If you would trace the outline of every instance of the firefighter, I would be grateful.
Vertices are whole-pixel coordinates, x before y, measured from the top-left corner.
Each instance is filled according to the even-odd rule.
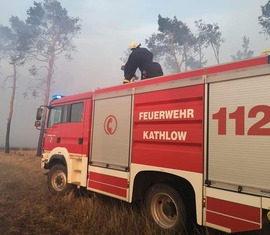
[[[149,50],[145,48],[140,48],[141,44],[140,44],[136,42],[131,42],[129,46],[129,48],[132,52],[129,56],[127,63],[123,66],[124,74],[125,79],[124,79],[123,83],[129,83],[135,76],[136,78],[135,73],[138,67],[140,69],[141,73],[141,80],[148,79],[146,78],[151,78],[164,75],[161,67],[159,63],[155,62],[153,62],[153,55]]]

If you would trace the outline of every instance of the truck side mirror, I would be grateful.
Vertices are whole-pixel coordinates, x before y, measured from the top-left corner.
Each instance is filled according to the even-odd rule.
[[[40,120],[36,120],[34,126],[35,124],[36,129],[40,129],[39,128],[41,125],[41,121]]]
[[[43,110],[40,106],[37,110],[36,116],[36,120],[39,121],[42,119],[43,111]]]

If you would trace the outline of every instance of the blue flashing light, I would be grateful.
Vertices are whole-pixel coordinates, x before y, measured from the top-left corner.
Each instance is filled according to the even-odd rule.
[[[65,96],[60,95],[56,94],[58,95],[53,95],[52,98],[52,100],[59,99],[63,98]]]

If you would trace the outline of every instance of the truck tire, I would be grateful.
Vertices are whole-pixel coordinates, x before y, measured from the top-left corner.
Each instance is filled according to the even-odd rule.
[[[146,195],[146,207],[147,213],[152,220],[162,228],[168,230],[174,230],[181,231],[185,228],[186,218],[186,210],[180,195],[178,194],[176,190],[169,186],[165,184],[156,184],[149,189]]]
[[[50,170],[48,174],[48,186],[50,191],[54,194],[63,195],[70,191],[72,186],[67,183],[67,169],[64,165],[58,164],[56,165],[54,165]]]

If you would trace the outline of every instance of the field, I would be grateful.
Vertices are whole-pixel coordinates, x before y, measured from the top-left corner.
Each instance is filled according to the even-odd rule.
[[[14,151],[8,155],[0,151],[0,234],[27,234],[31,235],[36,234],[43,235],[48,234],[71,235],[81,234],[165,234],[159,231],[156,227],[147,220],[145,215],[138,205],[132,205],[122,202],[97,195],[89,195],[84,193],[83,195],[76,195],[79,193],[71,193],[63,197],[59,197],[51,195],[47,188],[46,179],[46,171],[40,169],[40,158],[36,157],[34,151]]]
[[[71,193],[65,196],[61,197],[51,195],[47,188],[46,179],[46,171],[40,169],[40,158],[35,156],[35,151],[13,151],[9,154],[5,154],[0,150],[0,235],[7,235],[68,235],[101,234],[116,235],[158,234],[163,235],[172,234],[161,230],[148,220],[141,205],[129,204],[99,195],[80,192]],[[223,234],[218,232],[204,231],[199,227],[195,227],[191,235],[214,234]]]

